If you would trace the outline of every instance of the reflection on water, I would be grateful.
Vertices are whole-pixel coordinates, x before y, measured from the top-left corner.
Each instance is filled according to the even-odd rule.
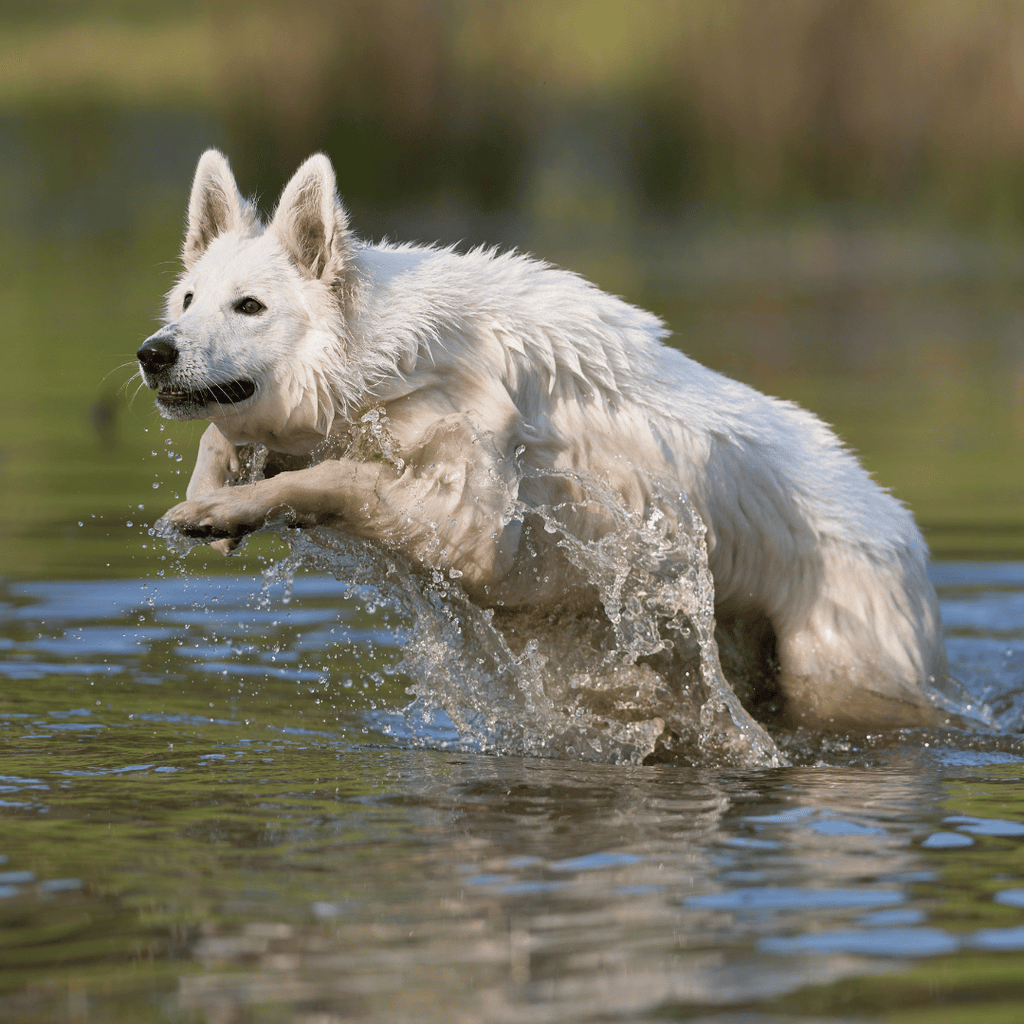
[[[342,586],[326,576],[298,574],[290,593],[243,578],[9,584],[0,589],[0,1016],[5,1020],[245,1021],[452,1020],[551,1022],[618,1019],[742,1021],[902,1019],[948,1021],[948,1004],[971,1000],[972,1020],[1017,998],[1024,933],[1024,746],[1015,738],[909,733],[867,748],[835,742],[804,767],[729,772],[491,756],[457,750],[451,729],[401,718],[407,681],[398,671],[400,622],[342,596]],[[1008,721],[1020,715],[1024,564],[948,564],[936,568],[954,670]]]

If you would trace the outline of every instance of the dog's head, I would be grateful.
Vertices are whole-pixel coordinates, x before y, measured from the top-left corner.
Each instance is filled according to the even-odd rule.
[[[352,266],[354,244],[329,160],[321,154],[307,159],[287,185],[271,222],[264,227],[254,206],[241,196],[226,158],[210,149],[199,160],[191,195],[182,258],[184,271],[167,297],[166,324],[142,344],[137,354],[144,382],[155,391],[159,412],[172,419],[211,419],[235,445],[256,442],[293,454],[306,453],[327,435],[340,402],[329,381],[346,359],[345,294]]]

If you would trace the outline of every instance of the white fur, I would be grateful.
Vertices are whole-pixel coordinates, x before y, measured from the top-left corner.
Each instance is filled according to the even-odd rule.
[[[173,340],[180,354],[173,368],[145,377],[150,386],[183,391],[241,378],[255,382],[256,394],[242,401],[163,410],[170,416],[211,419],[188,495],[166,518],[190,534],[234,539],[285,508],[294,523],[330,525],[397,548],[421,563],[456,570],[474,600],[495,605],[557,601],[569,582],[553,563],[546,581],[524,570],[520,522],[502,517],[513,497],[530,506],[574,497],[572,482],[549,471],[565,470],[598,475],[642,514],[664,482],[686,493],[707,526],[708,555],[720,613],[763,612],[774,625],[783,686],[793,722],[881,727],[942,720],[934,685],[949,678],[936,600],[926,574],[926,548],[908,510],[873,481],[825,424],[806,411],[721,376],[663,344],[667,329],[657,318],[601,291],[579,277],[520,255],[359,242],[350,234],[328,159],[314,155],[297,171],[266,229],[238,191],[225,158],[212,150],[202,156],[193,187],[182,277],[167,298],[167,325],[155,336]],[[254,443],[297,457],[314,463],[249,485],[227,486],[238,474],[238,446]],[[368,407],[381,411],[387,460],[363,460],[351,442]],[[599,536],[605,524],[597,504],[577,505],[572,530],[582,537]],[[235,303],[250,295],[266,308],[256,316],[236,312]]]

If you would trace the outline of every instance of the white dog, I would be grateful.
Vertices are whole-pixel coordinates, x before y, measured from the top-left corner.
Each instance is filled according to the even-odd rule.
[[[189,536],[211,538],[224,550],[274,517],[298,526],[323,525],[383,544],[457,579],[478,605],[533,606],[569,602],[579,581],[555,548],[524,544],[524,525],[509,507],[562,506],[566,528],[587,542],[608,530],[606,508],[582,492],[580,480],[594,477],[670,536],[676,525],[664,494],[683,490],[704,521],[718,616],[767,617],[773,630],[784,721],[820,728],[884,728],[946,721],[948,671],[936,598],[926,574],[926,548],[909,512],[871,479],[825,424],[796,405],[767,397],[705,368],[662,343],[668,331],[656,317],[606,294],[577,276],[520,255],[361,242],[351,233],[329,160],[321,154],[308,158],[288,184],[268,226],[240,194],[225,157],[211,149],[199,161],[191,195],[181,277],[167,298],[167,322],[137,352],[143,376],[167,418],[210,420],[185,500],[164,518]],[[270,450],[267,478],[242,485],[240,448],[256,443]]]

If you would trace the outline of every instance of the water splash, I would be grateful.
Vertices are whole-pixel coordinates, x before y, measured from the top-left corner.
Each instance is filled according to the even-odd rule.
[[[406,718],[429,722],[433,709],[446,713],[466,746],[481,751],[638,763],[655,756],[693,764],[749,766],[784,763],[772,740],[745,711],[723,675],[714,638],[714,589],[707,562],[703,525],[683,493],[656,493],[644,518],[599,480],[563,473],[587,502],[600,502],[611,526],[596,540],[584,540],[571,533],[574,503],[535,507],[512,501],[508,514],[522,522],[522,544],[560,553],[597,598],[593,604],[557,610],[481,608],[470,601],[456,581],[440,571],[417,568],[397,554],[324,528],[285,531],[293,553],[269,573],[275,582],[286,578],[302,564],[323,570],[405,614],[411,622],[401,667],[412,680],[413,701]]]
[[[560,503],[526,502],[509,494],[504,520],[519,522],[521,550],[538,557],[519,559],[519,591],[542,594],[550,578],[571,580],[572,606],[564,602],[562,588],[549,606],[481,608],[469,600],[453,572],[418,568],[398,554],[325,528],[295,530],[278,520],[263,527],[284,537],[293,548],[289,557],[266,570],[260,604],[265,607],[271,586],[283,582],[288,595],[293,574],[303,564],[328,572],[349,585],[368,607],[385,603],[411,620],[401,668],[410,678],[415,699],[405,715],[414,736],[439,708],[448,716],[465,746],[483,751],[636,763],[654,757],[694,764],[749,766],[781,764],[784,760],[766,731],[749,716],[723,675],[715,639],[714,586],[707,562],[704,525],[683,492],[654,482],[642,516],[600,477],[568,471],[523,471],[518,493],[569,495]],[[397,463],[385,422],[377,409],[364,414],[354,445]],[[262,446],[246,446],[239,482],[252,484],[263,477],[268,453]],[[162,521],[152,530],[181,555],[196,543]],[[603,523],[596,535],[578,536],[578,524]],[[522,564],[536,565],[535,579]]]

